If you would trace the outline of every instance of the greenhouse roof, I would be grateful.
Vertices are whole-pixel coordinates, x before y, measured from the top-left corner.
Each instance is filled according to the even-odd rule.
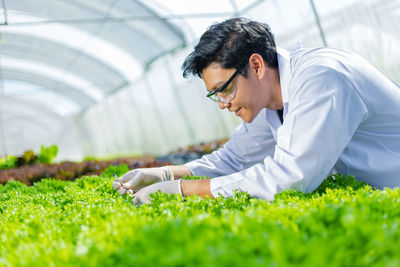
[[[129,137],[142,122],[152,119],[163,121],[164,111],[179,114],[182,127],[187,131],[184,143],[197,142],[205,139],[191,123],[199,115],[191,115],[190,107],[185,107],[181,96],[183,88],[190,87],[202,88],[199,83],[182,81],[179,65],[203,32],[214,22],[237,16],[243,16],[269,23],[279,45],[289,49],[295,47],[297,42],[313,46],[326,44],[356,51],[378,65],[392,78],[399,80],[399,69],[400,56],[398,51],[400,22],[400,1],[392,0],[379,1],[341,0],[336,1],[320,0],[226,0],[222,1],[208,0],[199,1],[159,0],[140,1],[126,0],[0,0],[0,154],[17,153],[29,148],[36,149],[43,143],[65,142],[66,148],[77,146],[62,157],[75,157],[93,153],[105,154],[132,151],[145,152],[138,142],[129,142]],[[108,126],[122,130],[123,126],[113,125],[121,113],[137,125],[129,126],[130,132],[118,137],[126,140],[121,143],[103,129]],[[223,125],[215,138],[227,136],[238,121],[225,116],[218,117],[214,124]],[[178,101],[173,104],[183,107],[174,108],[164,107],[162,101],[168,98],[169,93]],[[152,129],[136,134],[141,136],[156,131],[167,131],[165,125],[163,129]],[[155,145],[153,152],[164,152],[173,147],[165,146],[161,149]],[[138,92],[139,88],[147,88],[145,97]],[[101,120],[109,116],[104,125],[92,120]],[[105,144],[102,149],[97,150],[102,139]],[[160,88],[165,86],[167,92],[162,92]],[[116,98],[126,99],[117,103]],[[155,97],[155,101],[146,101]],[[103,135],[95,134],[99,130]]]

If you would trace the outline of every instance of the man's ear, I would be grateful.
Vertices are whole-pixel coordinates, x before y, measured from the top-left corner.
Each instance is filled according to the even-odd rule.
[[[265,64],[263,59],[261,55],[257,53],[254,53],[250,56],[249,61],[249,69],[254,71],[256,75],[259,79],[263,77],[264,75],[265,68]]]

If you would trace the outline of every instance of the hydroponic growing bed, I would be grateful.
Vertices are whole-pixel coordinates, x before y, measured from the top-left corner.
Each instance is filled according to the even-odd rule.
[[[185,198],[184,202],[180,196],[157,193],[150,205],[133,206],[129,197],[122,197],[111,188],[112,177],[86,176],[72,181],[45,179],[30,186],[14,181],[0,186],[0,266],[291,266],[400,266],[400,189],[376,190],[349,177],[336,176],[330,177],[313,193],[308,194],[292,191],[280,193],[273,202],[250,198],[246,193],[238,193],[232,198],[203,199],[196,197]]]

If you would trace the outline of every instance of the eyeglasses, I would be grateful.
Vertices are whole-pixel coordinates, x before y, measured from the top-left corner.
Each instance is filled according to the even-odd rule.
[[[222,87],[211,92],[206,95],[209,98],[215,102],[219,103],[217,102],[229,103],[235,96],[237,89],[236,87],[232,86],[228,88],[229,85],[233,80],[239,73],[239,69],[237,69],[234,73],[230,78]]]

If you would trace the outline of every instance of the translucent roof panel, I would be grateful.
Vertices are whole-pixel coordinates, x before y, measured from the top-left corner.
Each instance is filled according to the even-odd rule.
[[[68,97],[64,97],[58,93],[47,89],[47,87],[40,87],[38,82],[36,86],[29,82],[17,81],[12,80],[7,78],[4,83],[3,97],[29,100],[31,102],[37,102],[41,106],[46,107],[46,112],[50,112],[62,116],[75,115],[79,113],[81,106],[72,99],[72,100]],[[52,101],[43,101],[50,99]]]
[[[40,0],[36,1],[24,0],[17,1],[6,1],[8,10],[13,12],[8,12],[8,23],[11,25],[32,25],[32,22],[37,25],[53,23],[62,23],[75,27],[92,35],[116,45],[133,56],[139,58],[141,62],[149,61],[166,51],[184,45],[184,36],[180,30],[175,26],[163,20],[154,18],[150,20],[143,20],[139,17],[148,16],[155,16],[156,14],[138,1],[124,0],[100,0],[96,1],[86,0],[75,1],[71,0]],[[40,18],[33,21],[26,20],[22,22],[18,20],[18,14],[33,16]],[[139,19],[134,19],[136,15]]]
[[[3,1],[4,5],[3,20],[7,19],[7,23],[2,29],[2,55],[30,60],[47,64],[64,71],[66,78],[69,74],[82,76],[93,86],[107,94],[128,85],[129,81],[140,75],[146,65],[165,52],[185,45],[184,36],[178,28],[167,22],[156,19],[147,22],[131,20],[126,20],[126,16],[153,15],[152,11],[138,2],[126,0],[112,1],[22,1]]]
[[[71,75],[79,76],[91,83],[93,83],[97,88],[105,93],[126,82],[123,76],[117,71],[90,54],[80,54],[80,51],[69,47],[62,43],[58,43],[33,36],[11,33],[2,33],[3,40],[1,45],[2,55],[11,58],[17,58],[48,65],[52,67],[63,71],[66,76]]]
[[[4,88],[3,96],[7,96],[7,91],[14,91],[8,87],[12,87],[16,84],[10,83],[6,83],[10,80],[20,81],[31,84],[40,86],[47,89],[47,90],[55,92],[62,96],[70,99],[82,107],[86,107],[94,103],[94,100],[88,94],[88,90],[83,91],[78,89],[74,86],[70,86],[69,83],[60,83],[61,79],[58,80],[54,79],[49,75],[42,75],[42,73],[47,73],[43,70],[40,72],[36,72],[36,69],[32,70],[32,67],[39,67],[36,65],[29,68],[30,64],[17,64],[22,62],[20,61],[16,61],[15,59],[10,62],[6,59],[2,58],[3,65],[2,76],[4,80]],[[54,70],[48,69],[49,71],[54,73]],[[61,76],[62,72],[58,75]]]
[[[181,66],[184,59],[192,50],[202,33],[212,24],[236,16],[242,16],[269,24],[279,46],[290,50],[301,44],[305,47],[326,45],[352,51],[365,57],[395,81],[400,81],[400,34],[400,0],[392,0],[213,0],[163,0],[0,0],[0,155],[21,152],[25,149],[38,149],[40,145],[55,142],[60,146],[60,158],[81,158],[85,155],[105,155],[127,153],[165,153],[175,148],[194,143],[228,137],[240,121],[230,113],[220,110],[204,97],[205,87],[199,78],[182,79]]]
[[[35,121],[35,117],[39,117],[57,129],[56,125],[65,124],[65,120],[71,121],[68,130],[84,137],[85,133],[75,127],[75,123],[80,120],[76,116],[110,95],[129,86],[142,75],[149,64],[169,51],[173,51],[186,45],[185,36],[180,26],[157,17],[156,13],[140,1],[122,0],[82,0],[78,1],[56,0],[40,0],[36,1],[24,0],[2,0],[0,4],[0,98],[2,105],[0,112],[0,126],[2,134],[0,142],[7,144],[0,147],[0,155],[20,152],[25,149],[37,148],[45,140],[61,140],[55,137],[57,130],[50,131],[44,127],[37,127],[32,132],[48,137],[33,139],[29,142],[14,142],[15,135],[11,129],[22,129],[30,131],[23,121]],[[12,103],[22,108],[25,104],[33,109],[14,116],[9,112],[17,112],[18,108],[8,109]],[[140,19],[147,16],[152,18],[149,20]]]

